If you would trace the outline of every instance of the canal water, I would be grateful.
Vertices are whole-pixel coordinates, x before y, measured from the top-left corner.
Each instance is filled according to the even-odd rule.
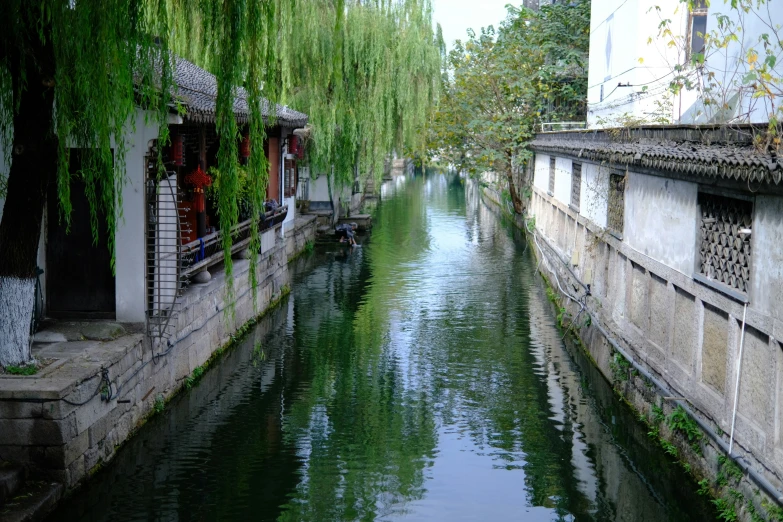
[[[336,244],[319,248],[296,263],[291,295],[201,379],[143,427],[107,467],[62,505],[50,520],[99,521],[191,520],[200,521],[280,520],[285,521],[380,520],[669,521],[714,520],[714,513],[682,469],[665,455],[581,352],[562,338],[532,257],[521,237],[481,202],[476,187],[451,176],[433,175],[387,183],[375,213],[375,227],[361,248],[351,249]]]

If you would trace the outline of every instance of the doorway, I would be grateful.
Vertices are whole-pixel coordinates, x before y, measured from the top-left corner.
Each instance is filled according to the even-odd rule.
[[[66,231],[65,223],[61,221],[56,186],[51,184],[47,200],[48,217],[46,259],[47,314],[52,318],[75,319],[114,319],[116,307],[115,292],[115,279],[111,267],[111,254],[108,248],[108,232],[103,212],[98,212],[98,241],[94,243],[90,220],[90,209],[85,190],[86,184],[79,175],[81,164],[79,151],[71,150],[70,170],[73,176],[71,184],[71,199],[72,207],[70,231]]]

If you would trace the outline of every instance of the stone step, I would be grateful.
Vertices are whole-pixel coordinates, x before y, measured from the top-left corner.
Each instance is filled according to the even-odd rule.
[[[357,224],[357,231],[363,232],[369,230],[372,226],[372,216],[369,214],[355,214],[350,217],[339,218],[338,223],[340,224],[349,223],[353,222]]]
[[[20,491],[0,507],[0,519],[4,522],[36,522],[42,520],[55,506],[62,496],[63,492],[62,484],[45,481],[32,481],[28,480]]]
[[[0,462],[0,507],[4,506],[7,500],[14,497],[24,483],[26,476],[26,468],[20,465],[7,462]]]

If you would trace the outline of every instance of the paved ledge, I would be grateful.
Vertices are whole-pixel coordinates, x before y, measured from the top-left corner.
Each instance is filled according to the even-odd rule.
[[[33,348],[34,357],[50,363],[33,376],[0,375],[0,461],[22,464],[36,478],[62,485],[66,491],[75,487],[101,465],[111,459],[119,447],[142,424],[158,402],[168,399],[177,392],[194,369],[202,365],[238,330],[277,300],[289,282],[288,261],[306,248],[307,243],[315,238],[316,216],[306,216],[296,219],[284,238],[278,235],[273,247],[260,256],[257,268],[257,307],[253,304],[248,259],[237,259],[233,266],[235,320],[220,312],[233,303],[226,303],[226,276],[222,270],[216,271],[212,280],[204,285],[192,285],[182,296],[174,334],[165,348],[149,342],[142,325],[109,323],[49,323]],[[59,499],[59,492],[43,496],[46,507],[49,498]]]
[[[144,334],[138,333],[124,336],[110,342],[90,341],[65,341],[54,343],[34,343],[33,348],[33,356],[38,359],[53,359],[54,361],[33,376],[22,376],[4,375],[0,376],[0,400],[5,399],[40,401],[48,401],[64,399],[78,399],[70,396],[80,384],[93,378],[100,373],[101,368],[115,365],[134,348],[140,345]]]

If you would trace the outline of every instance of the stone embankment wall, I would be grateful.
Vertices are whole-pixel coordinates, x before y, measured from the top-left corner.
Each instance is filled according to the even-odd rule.
[[[288,261],[303,251],[308,241],[314,241],[316,228],[315,217],[297,219],[296,227],[282,238],[278,235],[273,247],[261,255],[257,269],[257,300],[254,307],[249,275],[249,260],[234,260],[234,317],[227,313],[225,274],[221,271],[207,284],[190,286],[181,298],[175,334],[166,343],[151,343],[142,333],[124,336],[112,342],[94,343],[86,349],[77,342],[72,343],[79,356],[53,363],[38,375],[29,377],[4,378],[0,391],[0,459],[28,465],[33,471],[73,488],[100,466],[111,459],[120,445],[127,440],[152,412],[181,389],[191,375],[229,342],[238,331],[276,302],[289,287]],[[105,400],[109,391],[113,398]]]
[[[707,489],[743,520],[751,520],[754,513],[778,513],[779,505],[747,471],[748,467],[779,492],[783,483],[783,454],[779,433],[779,398],[783,352],[774,334],[778,322],[748,309],[744,339],[743,364],[732,455],[740,457],[739,466],[726,457],[733,410],[743,305],[638,251],[539,188],[534,188],[527,222],[515,215],[517,224],[526,229],[541,272],[552,287],[566,313],[566,319],[601,372],[632,407],[650,423],[651,431],[677,447],[678,458]],[[696,430],[696,442],[689,440],[681,426],[671,427],[672,412],[681,404],[696,417],[687,428]],[[484,188],[484,201],[499,210],[497,193]],[[618,348],[642,369],[643,374],[618,352]],[[585,297],[587,283],[591,294]]]

